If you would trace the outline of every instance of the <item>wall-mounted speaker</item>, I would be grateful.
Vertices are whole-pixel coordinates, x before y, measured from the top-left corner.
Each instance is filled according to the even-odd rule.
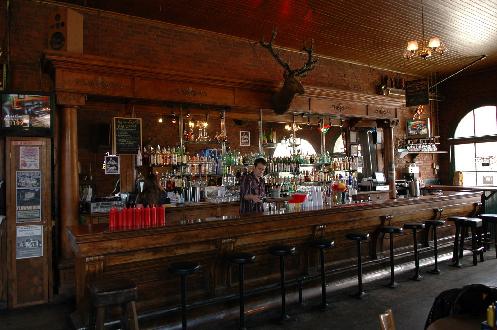
[[[80,13],[68,8],[60,8],[50,16],[48,40],[48,50],[65,51],[79,53],[83,53],[83,17]]]

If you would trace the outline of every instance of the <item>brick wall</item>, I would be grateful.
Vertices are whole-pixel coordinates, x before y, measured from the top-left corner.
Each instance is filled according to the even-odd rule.
[[[81,9],[84,19],[84,53],[118,59],[142,66],[151,66],[163,70],[190,73],[235,79],[280,83],[282,79],[282,70],[266,50],[259,46],[257,42],[148,20]],[[12,2],[12,52],[12,69],[10,73],[12,82],[12,89],[49,91],[53,89],[52,79],[43,69],[41,62],[43,52],[47,47],[50,19],[57,10],[56,5],[23,0]],[[324,58],[320,58],[315,70],[303,79],[303,84],[370,94],[374,94],[381,75],[396,76],[393,73]],[[100,165],[104,150],[96,150],[94,155],[87,150],[95,150],[85,134],[92,131],[95,120],[107,122],[117,113],[130,111],[122,104],[113,103],[95,107],[92,103],[80,110],[80,142],[81,146],[80,159],[83,169],[90,167],[84,164],[92,162],[96,169]],[[173,130],[162,130],[156,123],[157,115],[157,111],[143,106],[142,110],[136,109],[136,115],[145,118],[156,117],[148,122],[145,140],[150,138],[150,144],[159,144],[166,139],[173,140],[166,132],[177,132]],[[244,122],[240,125],[228,126],[228,140],[239,141],[239,130],[251,130],[251,147],[238,147],[243,151],[254,152],[257,148],[257,124],[253,122]],[[431,167],[437,157],[417,157],[420,163],[423,177],[434,177]],[[395,136],[403,136],[405,120],[413,114],[407,109],[401,109],[400,116],[401,126],[395,129]],[[283,56],[290,59],[291,63],[298,63],[306,58],[304,54],[284,52]],[[397,159],[396,163],[399,171],[405,165],[406,159]],[[315,148],[319,150],[319,134],[316,140],[310,139]],[[330,140],[337,135],[328,134]],[[90,115],[98,111],[98,116]]]

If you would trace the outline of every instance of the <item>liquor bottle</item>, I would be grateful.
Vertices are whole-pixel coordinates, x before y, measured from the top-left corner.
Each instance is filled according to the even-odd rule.
[[[141,167],[143,164],[143,159],[142,155],[141,146],[140,146],[137,153],[136,158],[136,165],[137,167]]]

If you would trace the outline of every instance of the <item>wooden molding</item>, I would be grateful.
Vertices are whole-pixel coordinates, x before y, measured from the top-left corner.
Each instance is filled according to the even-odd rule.
[[[92,55],[47,51],[44,58],[48,68],[55,70],[55,89],[57,93],[70,93],[99,96],[162,102],[167,101],[219,105],[242,108],[261,109],[271,108],[271,96],[280,87],[280,82],[269,81],[251,81],[222,77],[218,77],[171,71],[153,67],[136,66],[134,63],[121,60],[116,60]],[[335,115],[348,117],[392,118],[397,116],[398,109],[404,107],[404,99],[311,86],[306,86],[304,95],[296,96],[290,107],[290,112],[311,112],[326,115]]]

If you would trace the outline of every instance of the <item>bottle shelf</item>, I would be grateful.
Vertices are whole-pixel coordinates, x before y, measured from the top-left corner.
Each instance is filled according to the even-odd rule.
[[[195,145],[221,145],[223,142],[213,141],[183,141],[184,144]],[[226,142],[224,142],[224,143],[228,143]]]

